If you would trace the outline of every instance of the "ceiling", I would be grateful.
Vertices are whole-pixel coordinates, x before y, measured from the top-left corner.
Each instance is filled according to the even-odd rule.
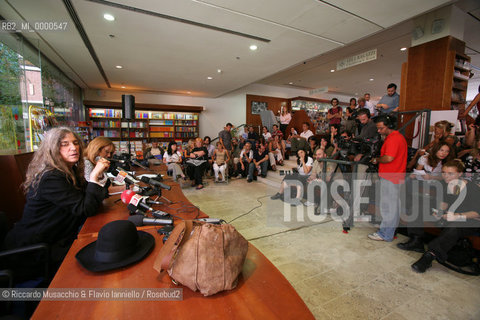
[[[453,2],[446,0],[364,0],[360,1],[342,0],[317,1],[313,0],[161,0],[112,1],[96,0],[0,0],[0,15],[10,21],[50,21],[67,22],[68,30],[30,33],[21,33],[26,37],[39,42],[42,52],[81,87],[93,89],[110,89],[180,94],[208,97],[217,97],[254,82],[280,86],[296,86],[309,89],[328,86],[330,91],[352,95],[366,91],[382,95],[386,83],[400,80],[400,64],[407,58],[399,48],[410,44],[413,17]],[[338,59],[363,52],[377,47],[377,60],[333,73]],[[474,5],[477,1],[464,1],[464,11],[475,10]],[[106,13],[112,14],[116,19],[111,23],[102,17]],[[253,43],[259,47],[255,52],[248,49]],[[473,44],[474,53],[478,54],[480,47]],[[472,23],[478,27],[478,21],[472,17]]]

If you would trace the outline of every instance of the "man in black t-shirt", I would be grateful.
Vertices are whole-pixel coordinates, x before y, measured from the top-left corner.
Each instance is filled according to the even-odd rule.
[[[254,166],[249,168],[249,177],[253,177],[254,181],[256,178],[253,173],[255,169],[258,171],[260,167],[260,175],[264,178],[266,177],[268,168],[269,161],[268,152],[263,144],[260,144],[259,149],[255,150],[254,154],[253,159]],[[252,171],[250,174],[250,170]],[[246,181],[250,182],[249,180]]]
[[[192,150],[190,154],[190,158],[186,161],[187,165],[187,173],[192,181],[193,180],[192,186],[196,186],[196,189],[203,189],[203,184],[202,179],[208,158],[208,151],[203,145],[203,140],[200,138],[195,138],[195,146]]]

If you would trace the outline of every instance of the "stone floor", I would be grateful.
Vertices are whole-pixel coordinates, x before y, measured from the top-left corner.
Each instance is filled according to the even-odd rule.
[[[359,224],[347,234],[342,233],[341,223],[324,216],[322,221],[311,221],[303,223],[284,222],[285,218],[292,217],[306,207],[301,206],[292,210],[280,200],[271,200],[270,196],[277,192],[278,173],[269,172],[268,181],[248,183],[245,179],[231,179],[228,184],[217,184],[210,180],[204,189],[184,188],[184,193],[190,201],[211,217],[220,218],[230,222],[280,270],[298,292],[317,319],[453,319],[480,319],[480,277],[470,277],[453,272],[436,263],[424,274],[418,274],[411,271],[410,265],[420,257],[419,253],[400,251],[395,245],[406,238],[400,234],[397,240],[390,243],[367,240],[367,234],[376,230],[370,223]]]

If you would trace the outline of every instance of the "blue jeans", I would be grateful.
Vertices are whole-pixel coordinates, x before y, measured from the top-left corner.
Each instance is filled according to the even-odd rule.
[[[398,225],[400,216],[400,192],[401,184],[395,184],[388,180],[380,177],[380,211],[382,218],[382,220],[379,231],[377,233],[386,241],[392,241],[394,237],[395,231]]]
[[[253,161],[248,165],[248,174],[247,179],[252,179],[253,181],[253,176],[255,169],[256,169],[254,164]]]

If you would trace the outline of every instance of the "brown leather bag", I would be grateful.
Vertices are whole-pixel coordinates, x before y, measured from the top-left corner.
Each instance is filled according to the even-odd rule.
[[[248,249],[248,242],[232,225],[226,224],[216,225],[197,221],[187,220],[179,223],[174,229],[160,251],[154,263],[154,269],[161,273],[166,270],[173,280],[188,287],[194,291],[199,290],[205,297],[221,291],[235,288],[238,276],[242,270],[244,262]]]

